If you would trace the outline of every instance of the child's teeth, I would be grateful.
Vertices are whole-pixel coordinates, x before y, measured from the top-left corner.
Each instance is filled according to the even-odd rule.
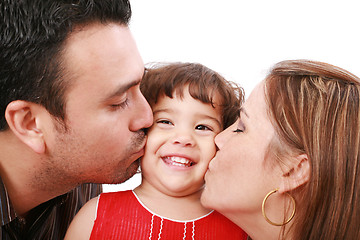
[[[188,167],[193,165],[193,162],[185,158],[177,157],[173,156],[175,157],[166,157],[168,164],[170,164],[176,166],[184,166]]]
[[[171,159],[170,157],[171,161],[184,164],[191,162],[190,161],[186,159],[178,157],[171,157]]]

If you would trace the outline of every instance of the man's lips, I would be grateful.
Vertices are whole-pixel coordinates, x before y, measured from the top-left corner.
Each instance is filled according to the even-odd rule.
[[[179,156],[163,156],[165,157],[161,157],[164,162],[169,165],[183,167],[190,167],[196,164],[196,163],[188,158]]]
[[[137,152],[134,154],[139,155],[141,156],[144,155],[144,151],[145,151],[144,147],[142,148]]]
[[[145,142],[142,146],[137,152],[133,153],[133,156],[137,157],[136,158],[136,159],[142,157],[144,155],[145,149]]]

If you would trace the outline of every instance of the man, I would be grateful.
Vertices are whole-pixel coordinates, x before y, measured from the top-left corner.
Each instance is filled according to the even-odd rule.
[[[69,224],[75,214],[86,201],[100,193],[101,186],[87,183],[120,183],[132,176],[138,168],[138,158],[143,155],[145,136],[143,129],[152,125],[152,114],[151,109],[139,90],[139,86],[144,70],[143,63],[128,27],[131,11],[129,2],[124,0],[3,0],[0,4],[1,23],[0,56],[0,106],[1,110],[0,129],[0,195],[2,219],[1,239],[62,239]],[[85,184],[75,189],[80,184]]]

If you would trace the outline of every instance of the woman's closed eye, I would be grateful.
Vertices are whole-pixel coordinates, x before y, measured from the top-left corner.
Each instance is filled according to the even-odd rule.
[[[242,118],[238,119],[238,123],[236,129],[232,131],[235,133],[241,133],[245,131],[245,126],[241,119]]]
[[[237,129],[232,132],[239,133],[243,132],[243,130],[242,130],[238,128],[239,129]]]

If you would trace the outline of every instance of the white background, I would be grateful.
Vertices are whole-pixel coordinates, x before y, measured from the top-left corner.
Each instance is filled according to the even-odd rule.
[[[264,78],[269,68],[278,61],[289,59],[309,59],[327,62],[346,69],[360,77],[360,1],[335,0],[246,0],[131,0],[133,14],[130,26],[145,64],[151,62],[174,61],[202,63],[223,75],[227,79],[239,83],[245,90],[247,96],[256,84]],[[140,177],[138,173],[135,177],[120,185],[104,185],[104,191],[110,191],[132,189],[140,183]]]

